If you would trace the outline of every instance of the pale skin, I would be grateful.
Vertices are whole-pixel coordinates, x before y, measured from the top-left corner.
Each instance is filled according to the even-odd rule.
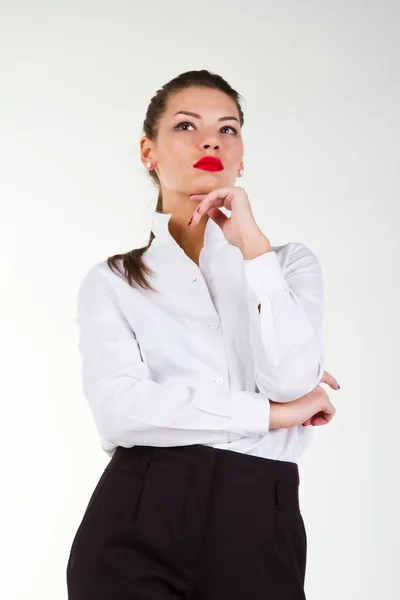
[[[167,108],[159,123],[157,139],[151,140],[145,136],[140,141],[141,158],[144,165],[150,162],[159,177],[163,198],[163,212],[172,214],[169,226],[171,235],[193,261],[199,266],[199,256],[204,244],[204,234],[208,219],[213,219],[220,227],[227,241],[240,250],[245,260],[252,259],[271,250],[271,242],[255,222],[248,196],[243,188],[235,185],[236,179],[244,167],[243,162],[244,149],[238,110],[234,101],[224,93],[218,90],[195,86],[176,93],[169,98]],[[281,403],[270,401],[270,429],[292,427],[300,424],[317,426],[329,423],[336,412],[324,388],[318,385],[309,394],[289,402]],[[223,171],[210,171],[197,169],[192,166],[203,156],[213,156],[221,159],[224,167]],[[332,375],[325,371],[319,383],[325,383],[335,390],[339,389],[338,383]],[[230,218],[218,209],[225,206],[231,213]]]

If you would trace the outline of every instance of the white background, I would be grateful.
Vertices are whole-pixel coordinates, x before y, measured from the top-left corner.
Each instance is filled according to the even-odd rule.
[[[60,600],[66,598],[65,572],[70,545],[90,495],[109,457],[102,451],[94,423],[81,390],[75,319],[75,297],[80,279],[95,262],[147,243],[157,193],[140,161],[139,142],[148,101],[163,84],[185,70],[207,68],[221,75],[244,96],[245,175],[240,182],[249,195],[257,222],[274,246],[296,240],[314,250],[323,268],[326,297],[324,331],[328,371],[336,377],[342,389],[328,394],[338,410],[332,423],[316,430],[313,443],[300,460],[300,498],[308,535],[307,600],[394,600],[400,598],[399,562],[398,409],[399,277],[399,209],[400,3],[393,1],[247,1],[215,2],[87,0],[13,2],[0,1],[1,120],[0,175],[1,429],[1,567],[0,596],[6,600]]]

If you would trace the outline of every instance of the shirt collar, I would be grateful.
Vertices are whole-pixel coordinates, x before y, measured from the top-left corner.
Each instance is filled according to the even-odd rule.
[[[175,240],[170,233],[168,225],[173,213],[164,213],[154,210],[152,216],[152,231],[157,239],[159,241],[170,244],[176,244]],[[211,217],[208,220],[205,230],[204,245],[219,241],[223,241],[227,243],[224,235],[219,225],[213,221]],[[229,211],[224,207],[218,207],[226,216],[230,216]]]

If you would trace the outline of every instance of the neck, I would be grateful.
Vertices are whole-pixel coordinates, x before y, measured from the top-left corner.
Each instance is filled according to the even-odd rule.
[[[205,230],[209,217],[207,214],[203,215],[197,226],[192,228],[188,226],[188,222],[199,204],[199,202],[191,200],[187,195],[181,194],[174,194],[172,199],[167,191],[166,195],[163,191],[163,213],[173,213],[169,222],[169,230],[171,235],[188,256],[198,264],[198,257],[204,245],[204,240]]]

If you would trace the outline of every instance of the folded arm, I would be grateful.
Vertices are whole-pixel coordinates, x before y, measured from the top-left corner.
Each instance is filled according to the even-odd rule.
[[[245,277],[247,285],[246,293],[250,315],[250,335],[255,367],[255,379],[259,390],[273,401],[286,402],[299,398],[313,390],[319,383],[324,371],[324,352],[322,340],[323,310],[323,284],[321,267],[314,253],[301,243],[291,242],[280,249],[279,259],[276,251],[271,250],[252,259],[244,261]]]
[[[222,443],[264,434],[269,430],[270,404],[268,398],[257,392],[222,390],[211,384],[200,388],[184,385],[164,386],[150,379],[147,365],[142,359],[139,344],[115,297],[112,288],[103,274],[94,267],[86,276],[80,286],[77,298],[77,323],[79,327],[79,349],[82,361],[81,366],[83,392],[90,406],[100,436],[105,441],[123,446],[140,445],[165,446]]]

